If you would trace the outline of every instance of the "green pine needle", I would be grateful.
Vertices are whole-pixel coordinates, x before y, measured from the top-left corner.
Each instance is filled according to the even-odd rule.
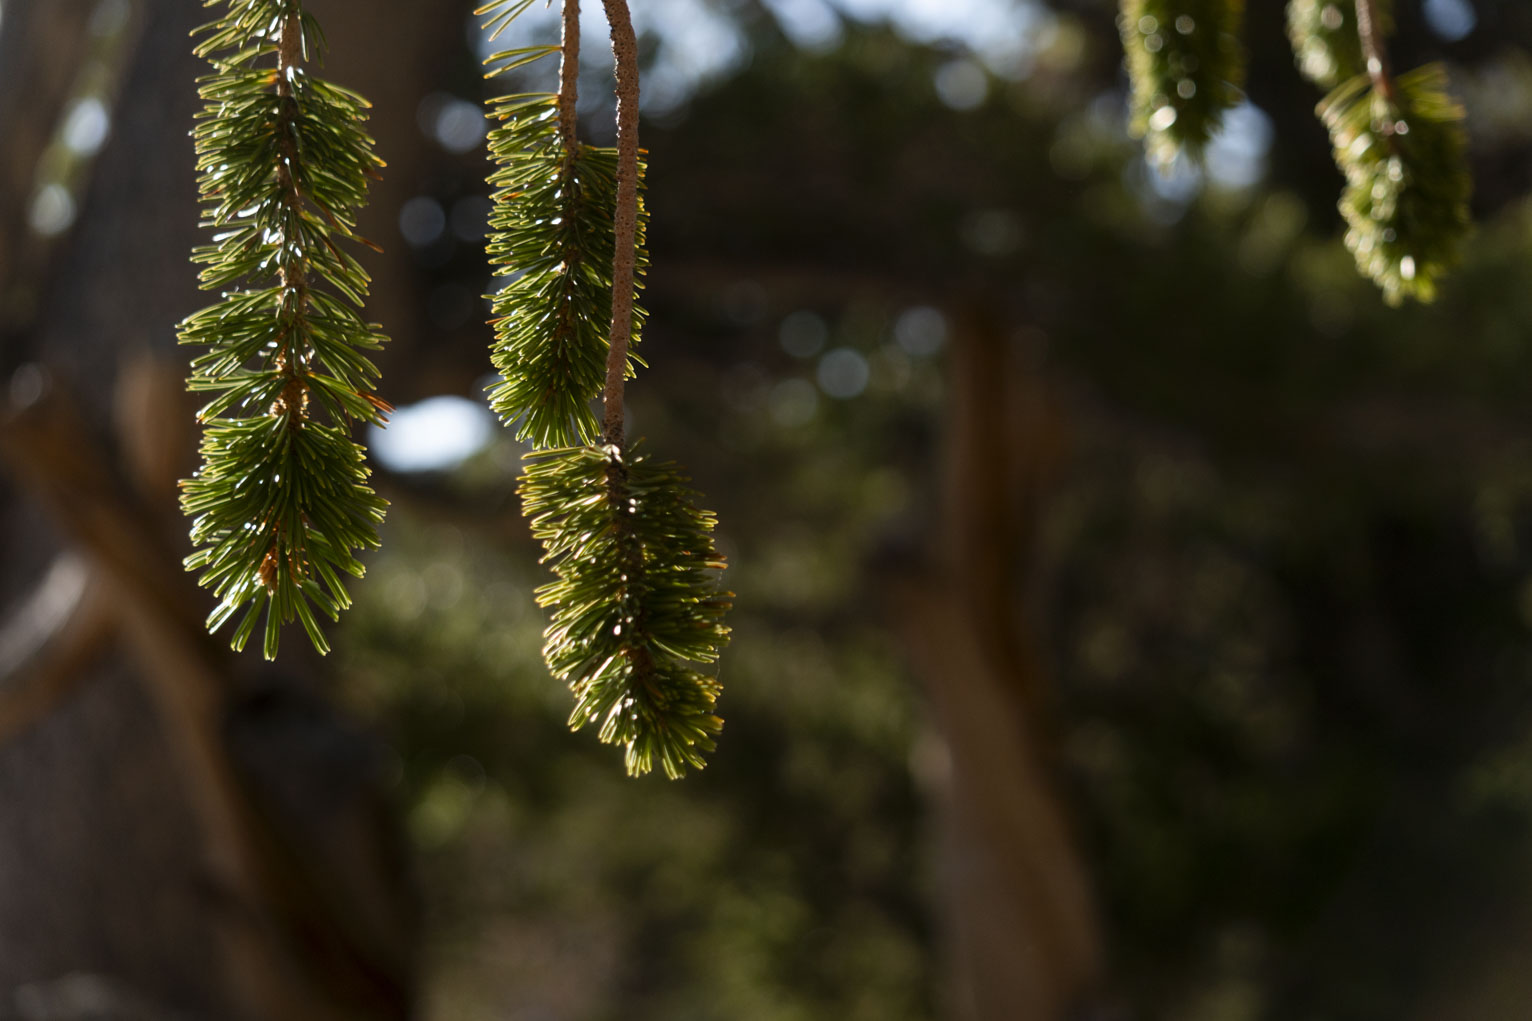
[[[503,378],[490,388],[490,404],[505,423],[518,423],[517,436],[539,448],[575,446],[594,441],[600,426],[590,404],[603,390],[609,346],[614,238],[616,150],[580,144],[568,154],[558,132],[558,97],[546,94],[501,97],[490,113],[500,124],[490,132],[489,147],[497,166],[488,181],[495,190],[487,251],[495,272],[510,280],[492,299],[496,338],[491,349],[492,362]],[[636,291],[647,260],[643,245],[646,217],[640,197]],[[625,373],[631,378],[643,360],[630,353]],[[634,342],[644,319],[643,310],[635,306]]]
[[[729,633],[722,620],[733,595],[719,590],[717,574],[726,565],[711,540],[715,516],[697,509],[685,478],[673,464],[655,462],[616,441],[596,445],[600,427],[591,404],[605,389],[609,358],[622,358],[611,345],[618,151],[576,143],[571,122],[560,126],[560,96],[530,93],[499,98],[491,106],[494,204],[487,253],[496,272],[510,281],[492,298],[496,336],[490,354],[503,379],[491,388],[492,408],[539,450],[529,455],[520,490],[525,511],[557,579],[537,590],[539,604],[553,610],[543,653],[550,669],[576,696],[570,727],[596,724],[601,742],[624,746],[627,772],[638,777],[658,766],[672,779],[703,766],[723,722],[712,710],[721,689],[717,680],[697,668],[716,661]],[[577,23],[565,23],[567,53],[560,47],[532,46],[494,54],[491,77],[559,51],[564,57],[565,110],[572,110]],[[478,10],[496,34],[525,10],[530,0],[496,0]],[[640,160],[634,291],[640,290],[646,260]],[[631,353],[645,315],[635,302],[628,356],[610,370],[631,378],[642,361]]]
[[[281,625],[297,618],[320,653],[329,649],[315,611],[333,620],[351,602],[339,575],[364,573],[352,551],[376,546],[385,504],[368,486],[362,448],[349,438],[353,421],[382,424],[387,404],[372,395],[377,371],[365,354],[386,339],[357,313],[366,295],[369,276],[337,240],[366,243],[353,230],[370,180],[382,165],[364,128],[368,104],[361,96],[308,74],[298,62],[281,59],[283,32],[299,31],[296,56],[315,60],[323,52],[323,32],[295,0],[230,0],[222,17],[199,29],[197,51],[214,69],[198,83],[205,104],[194,132],[205,225],[214,229],[213,243],[193,251],[203,289],[220,291],[220,301],[180,323],[179,341],[207,349],[193,360],[189,389],[211,395],[198,417],[204,423],[203,464],[182,486],[182,510],[194,518],[192,538],[198,549],[185,563],[221,600],[207,621],[213,631],[239,616],[230,644],[241,650],[264,618],[263,654],[276,656]]]
[[[1297,65],[1304,76],[1323,88],[1332,89],[1344,81],[1366,70],[1358,33],[1354,0],[1290,0],[1287,9],[1287,29]],[[1392,32],[1391,0],[1374,0],[1375,30],[1384,37]]]
[[[715,662],[730,633],[722,621],[733,594],[719,590],[717,574],[726,564],[712,543],[715,515],[696,508],[685,477],[674,464],[653,462],[645,455],[606,444],[530,453],[520,489],[526,514],[558,579],[538,589],[538,602],[554,611],[546,633],[545,658],[554,676],[568,683],[577,701],[569,722],[574,730],[594,722],[604,743],[624,745],[628,774],[642,776],[658,764],[671,779],[681,777],[688,767],[701,769],[723,722],[712,711],[721,687],[695,666]]]
[[[1339,207],[1348,225],[1345,241],[1362,273],[1378,283],[1388,304],[1399,305],[1406,297],[1429,303],[1436,295],[1439,279],[1456,262],[1470,223],[1469,206],[1471,181],[1466,162],[1463,111],[1448,95],[1446,69],[1434,64],[1398,76],[1394,81],[1397,105],[1380,94],[1365,75],[1357,75],[1339,86],[1319,105],[1318,114],[1330,132],[1335,158],[1347,181]]]
[[[1144,138],[1149,159],[1163,167],[1183,153],[1198,159],[1221,122],[1223,112],[1241,101],[1245,59],[1239,38],[1244,14],[1244,0],[1123,0],[1118,20],[1132,86],[1130,129],[1135,136]]]

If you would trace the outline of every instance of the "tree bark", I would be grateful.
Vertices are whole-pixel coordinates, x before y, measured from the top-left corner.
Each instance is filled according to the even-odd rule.
[[[66,1000],[78,976],[152,1012],[206,1017],[322,1019],[407,1017],[413,1008],[415,905],[393,818],[378,790],[374,744],[326,707],[317,663],[294,654],[272,669],[233,659],[202,628],[211,600],[180,567],[186,525],[176,508],[175,480],[191,473],[192,404],[184,391],[185,354],[174,348],[174,323],[206,302],[187,257],[199,236],[189,132],[197,105],[193,80],[206,70],[190,54],[189,31],[208,16],[194,0],[127,0],[138,23],[103,151],[70,231],[41,241],[25,223],[25,202],[38,157],[58,122],[95,0],[12,0],[0,36],[0,124],[7,132],[0,202],[0,293],[13,297],[0,324],[0,562],[0,864],[0,1016],[6,1016],[15,989]],[[384,134],[404,153],[413,151],[421,56],[462,30],[454,7],[333,0],[319,14],[370,25],[375,45],[349,40],[343,50],[395,97]],[[31,600],[52,565],[86,573],[74,600]],[[37,627],[10,627],[34,603]],[[47,381],[67,381],[75,399],[65,401]],[[372,218],[392,226],[398,201]]]
[[[981,299],[973,299],[956,320],[951,351],[946,497],[936,568],[924,579],[901,588],[895,609],[917,673],[922,679],[944,749],[927,779],[935,787],[945,899],[943,905],[954,1015],[976,1021],[1061,1021],[1085,1006],[1100,968],[1100,943],[1086,866],[1077,850],[1054,777],[1048,741],[1049,682],[1030,630],[1037,616],[1028,599],[1027,568],[1048,471],[1058,455],[1060,423],[1048,413],[1037,381],[1020,380],[1010,365],[1008,344]]]

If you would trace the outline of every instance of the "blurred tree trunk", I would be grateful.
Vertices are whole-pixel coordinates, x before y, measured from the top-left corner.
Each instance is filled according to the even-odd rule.
[[[900,594],[900,623],[946,748],[940,768],[933,771],[941,832],[941,879],[945,884],[944,915],[955,1015],[975,1021],[1062,1021],[1084,1010],[1097,978],[1101,946],[1086,867],[1072,839],[1065,808],[1051,772],[1048,679],[1032,636],[1036,613],[1026,597],[1035,526],[1049,473],[1061,446],[1060,427],[1036,378],[1019,374],[1011,364],[1010,347],[983,299],[972,299],[954,322],[949,379],[945,506],[937,569]]]
[[[0,93],[0,128],[6,143],[0,149],[0,336],[4,336],[13,321],[27,317],[36,301],[25,284],[36,272],[28,263],[39,254],[39,244],[22,242],[27,230],[28,209],[38,162],[63,112],[74,77],[76,48],[84,37],[95,0],[56,0],[50,3],[22,0],[6,4],[4,32],[0,32],[0,78],[7,87]],[[0,359],[9,353],[0,346]]]
[[[0,613],[0,1017],[19,1009],[71,1018],[104,996],[121,1017],[188,1012],[197,1016],[301,1019],[409,1016],[413,1003],[414,899],[391,814],[379,793],[373,744],[325,706],[318,663],[292,649],[274,669],[230,657],[200,626],[211,601],[177,565],[186,545],[173,482],[192,470],[192,404],[179,383],[186,357],[174,348],[174,323],[205,302],[186,256],[199,237],[189,131],[197,104],[188,33],[208,15],[198,0],[8,0],[0,44],[0,331]],[[389,243],[398,206],[425,173],[414,112],[428,71],[461,36],[460,7],[395,0],[328,0],[311,4],[336,45],[328,74],[376,101],[374,130],[390,168],[363,228]],[[109,138],[82,193],[72,228],[49,238],[28,229],[27,209],[38,164],[67,107],[95,17],[130,18]],[[401,252],[371,264],[380,283],[373,317],[411,322],[408,260]]]

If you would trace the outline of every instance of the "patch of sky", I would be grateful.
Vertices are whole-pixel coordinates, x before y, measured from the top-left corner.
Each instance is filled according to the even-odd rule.
[[[1267,158],[1274,138],[1274,129],[1269,116],[1248,100],[1224,113],[1221,127],[1207,146],[1200,166],[1183,155],[1177,157],[1168,167],[1158,168],[1141,158],[1126,169],[1130,183],[1144,202],[1152,217],[1167,222],[1173,222],[1207,183],[1227,191],[1245,191],[1257,185],[1265,175]]]
[[[863,0],[838,0],[838,6],[846,15],[864,23],[887,23],[909,41],[925,44],[958,43],[972,52],[993,73],[1018,80],[1029,74],[1041,40],[1047,38],[1056,16],[1037,0]]]
[[[110,116],[104,103],[98,96],[86,96],[71,103],[65,116],[62,132],[63,141],[68,148],[80,156],[92,156],[99,150],[107,138],[110,126]]]
[[[450,152],[461,154],[476,148],[486,136],[487,124],[483,111],[478,104],[444,92],[435,92],[423,98],[417,109],[417,122],[422,132]]]
[[[369,427],[369,446],[377,460],[387,469],[403,473],[446,470],[457,466],[487,445],[496,430],[493,415],[481,404],[463,397],[443,395],[398,408],[391,416],[387,428]]]
[[[825,0],[765,0],[765,5],[775,18],[784,34],[799,48],[815,52],[824,52],[834,49],[844,36],[842,19],[833,5]]]
[[[816,379],[820,387],[827,395],[839,399],[850,399],[862,393],[870,379],[870,367],[865,357],[856,350],[846,347],[839,347],[829,351],[821,358],[816,371]]]
[[[946,342],[948,334],[946,317],[936,308],[929,306],[914,306],[901,313],[894,326],[894,338],[899,347],[912,356],[929,357],[939,352]]]
[[[1470,34],[1477,25],[1477,14],[1470,0],[1424,0],[1423,13],[1428,25],[1437,36],[1448,42],[1456,42]]]
[[[418,247],[430,245],[440,237],[447,225],[447,217],[440,204],[431,196],[417,196],[405,202],[399,213],[398,222],[400,232],[411,245]]]
[[[829,50],[841,41],[846,18],[868,24],[887,24],[907,40],[920,44],[953,44],[970,52],[989,73],[1014,80],[1027,77],[1037,54],[1051,38],[1058,19],[1040,0],[763,0],[789,39],[810,52]],[[632,9],[636,31],[657,41],[655,59],[646,67],[642,102],[647,113],[659,115],[683,105],[701,85],[737,70],[749,61],[749,45],[741,28],[723,6],[700,0],[651,0]],[[558,40],[558,6],[534,4],[493,42],[473,21],[470,31],[480,55]],[[589,4],[581,9],[582,39],[604,43],[609,33],[600,5]],[[538,82],[530,87],[552,90],[555,86],[556,59],[551,58],[528,73]],[[595,109],[596,101],[582,82],[582,110]],[[974,90],[953,92],[959,102]]]
[[[642,105],[647,113],[662,113],[685,102],[701,84],[739,68],[748,60],[748,46],[741,30],[727,14],[703,0],[654,0],[632,7],[634,29],[641,37],[647,35],[658,41],[658,49],[642,83]],[[534,4],[493,42],[483,30],[476,30],[475,41],[481,57],[487,58],[491,53],[559,39],[559,6]],[[600,4],[586,4],[580,12],[581,35],[587,51],[596,50],[609,56],[607,45],[609,30]],[[551,91],[556,87],[557,57],[552,57],[535,65],[528,76],[542,78],[536,87]],[[610,77],[610,68],[603,68],[597,79]],[[591,92],[582,80],[582,95]]]
[[[1274,139],[1274,128],[1270,117],[1249,101],[1244,101],[1224,113],[1222,129],[1214,136],[1205,153],[1206,171],[1212,182],[1227,190],[1244,190],[1257,185],[1265,174],[1267,157]]]

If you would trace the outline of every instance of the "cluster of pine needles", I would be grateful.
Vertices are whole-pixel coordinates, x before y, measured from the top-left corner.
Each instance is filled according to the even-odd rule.
[[[672,779],[703,765],[723,722],[714,712],[720,684],[698,667],[715,663],[730,633],[722,621],[732,594],[720,590],[718,573],[726,566],[712,540],[715,516],[697,507],[684,475],[674,464],[655,461],[618,435],[604,435],[592,406],[612,378],[630,378],[642,361],[633,354],[645,316],[636,299],[646,261],[641,159],[635,158],[638,184],[632,252],[620,252],[615,241],[620,151],[583,144],[572,138],[574,95],[568,93],[510,95],[490,102],[493,203],[488,251],[496,272],[511,279],[493,298],[495,335],[491,359],[502,377],[490,390],[492,407],[532,448],[520,486],[524,509],[556,580],[537,589],[538,602],[552,613],[543,653],[553,675],[568,684],[575,698],[571,727],[594,725],[602,742],[624,746],[626,769],[635,776],[659,768]],[[612,320],[616,260],[625,253],[634,259],[633,329],[617,366],[608,330]],[[566,36],[563,45],[513,49],[491,56],[492,76],[557,52],[567,61],[577,60],[577,42]],[[481,9],[493,30],[503,29],[526,5],[526,0],[503,0]]]
[[[219,302],[188,317],[179,327],[180,342],[207,349],[193,360],[189,389],[213,395],[198,415],[204,426],[201,468],[182,484],[182,508],[194,518],[192,538],[198,549],[185,562],[220,599],[208,621],[212,630],[239,616],[231,644],[243,649],[264,615],[264,654],[275,657],[282,623],[298,619],[320,652],[328,648],[316,614],[333,619],[351,602],[341,576],[363,574],[355,550],[376,546],[385,504],[368,486],[363,450],[350,438],[353,421],[381,423],[388,406],[372,393],[377,372],[365,353],[385,340],[358,312],[366,296],[369,275],[338,242],[365,242],[355,234],[355,216],[381,163],[365,130],[367,103],[358,95],[307,73],[304,60],[319,56],[325,42],[317,23],[292,0],[233,0],[222,17],[201,29],[197,51],[214,69],[198,82],[205,105],[194,131],[205,225],[215,230],[213,243],[194,250],[203,288],[221,292]]]
[[[1469,227],[1470,176],[1467,170],[1461,108],[1449,97],[1446,71],[1434,64],[1394,76],[1388,71],[1384,44],[1394,25],[1390,0],[1288,0],[1287,29],[1299,71],[1329,93],[1315,110],[1330,134],[1335,161],[1347,181],[1338,206],[1347,224],[1345,239],[1361,273],[1376,282],[1389,305],[1407,299],[1432,301],[1445,274],[1456,262]],[[1151,160],[1164,167],[1183,155],[1197,160],[1220,125],[1224,112],[1242,99],[1243,54],[1238,37],[1244,0],[1122,0],[1120,25],[1132,87],[1131,130],[1143,137]]]
[[[310,74],[305,65],[323,52],[323,33],[298,0],[227,0],[222,16],[202,28],[196,50],[213,68],[198,84],[205,106],[194,129],[205,221],[215,238],[193,253],[203,287],[221,292],[219,302],[188,317],[180,326],[180,341],[206,349],[194,359],[189,388],[212,395],[198,416],[205,426],[200,469],[181,486],[197,550],[186,563],[220,599],[208,622],[214,630],[237,618],[231,645],[242,650],[265,615],[264,653],[275,657],[282,625],[297,618],[319,652],[328,651],[318,614],[334,619],[350,600],[341,576],[364,573],[355,551],[376,546],[385,504],[368,486],[363,449],[350,438],[356,423],[382,424],[389,406],[372,392],[377,373],[365,353],[385,340],[360,314],[369,276],[339,242],[359,242],[354,221],[380,164],[365,130],[366,100]],[[576,695],[571,726],[596,725],[602,741],[625,746],[628,771],[640,775],[658,766],[672,778],[702,766],[722,723],[713,710],[720,686],[697,667],[715,662],[729,632],[721,620],[731,597],[717,585],[724,562],[712,543],[713,514],[699,510],[679,468],[649,459],[621,436],[621,385],[643,362],[633,351],[645,317],[635,301],[645,268],[642,166],[632,128],[619,128],[618,148],[584,146],[575,139],[574,86],[578,54],[577,0],[567,0],[564,42],[494,54],[491,76],[559,52],[566,62],[560,93],[507,96],[490,104],[493,207],[487,255],[505,285],[493,296],[492,408],[534,447],[522,485],[526,511],[558,579],[536,593],[553,614],[544,652],[550,668]],[[495,0],[480,11],[496,35],[531,5],[531,0]],[[619,79],[637,83],[636,45],[619,55]],[[622,317],[614,317],[616,288],[632,280]],[[592,404],[603,395],[608,405],[604,436]]]

